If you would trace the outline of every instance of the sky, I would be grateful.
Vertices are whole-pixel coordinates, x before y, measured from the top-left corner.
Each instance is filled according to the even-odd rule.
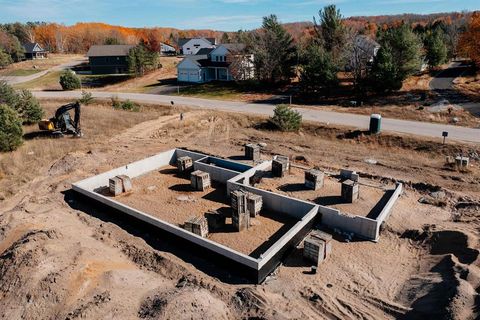
[[[312,17],[317,15],[318,10],[328,4],[336,4],[345,17],[363,15],[382,15],[404,13],[428,13],[458,11],[466,10],[471,11],[480,9],[480,0],[343,0],[187,0],[34,0],[0,0],[0,23],[36,21],[56,22],[70,25],[79,22],[100,22],[131,27],[172,27],[180,29],[212,29],[226,31],[248,30],[259,27],[262,22],[262,17],[271,14],[276,14],[282,22],[312,21]]]

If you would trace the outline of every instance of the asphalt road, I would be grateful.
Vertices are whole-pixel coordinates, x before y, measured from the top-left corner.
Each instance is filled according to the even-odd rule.
[[[480,118],[480,104],[478,103],[471,102],[468,97],[464,96],[454,88],[454,80],[459,77],[468,70],[469,67],[461,62],[454,62],[449,65],[449,67],[435,76],[430,83],[430,89],[436,92],[440,99],[444,99],[446,104],[452,104],[464,109],[476,116]]]
[[[170,105],[172,101],[176,105],[181,105],[190,107],[264,115],[272,115],[275,105],[271,104],[257,104],[238,102],[224,101],[185,97],[162,95],[92,91],[93,97],[98,98],[109,99],[113,97],[124,100],[129,99],[133,101],[139,102]],[[432,138],[436,138],[441,142],[443,130],[449,132],[448,139],[475,143],[480,145],[480,129],[476,129],[450,125],[384,118],[382,121],[382,130],[405,134],[412,134]],[[369,116],[357,115],[353,114],[333,112],[316,109],[308,109],[298,108],[297,110],[302,114],[304,119],[323,123],[353,127],[362,130],[367,129],[369,124]],[[80,97],[81,93],[77,91],[64,92],[66,91],[54,92],[38,91],[32,93],[39,98],[59,98],[76,99]]]
[[[4,81],[11,85],[18,84],[30,81],[36,79],[45,75],[50,72],[55,71],[59,71],[70,68],[85,62],[87,60],[85,59],[79,59],[72,61],[44,70],[31,75],[25,76],[0,76],[0,81]]]

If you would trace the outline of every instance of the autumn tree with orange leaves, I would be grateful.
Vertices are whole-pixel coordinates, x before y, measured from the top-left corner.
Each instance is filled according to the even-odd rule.
[[[473,12],[473,14],[468,24],[465,32],[461,35],[459,40],[458,49],[461,54],[466,56],[470,58],[474,62],[477,67],[480,67],[480,11]]]

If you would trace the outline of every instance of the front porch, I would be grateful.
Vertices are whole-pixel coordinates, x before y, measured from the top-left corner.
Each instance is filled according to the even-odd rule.
[[[234,79],[233,78],[228,69],[229,68],[223,67],[206,67],[208,68],[203,68],[203,82],[216,81],[231,81]]]

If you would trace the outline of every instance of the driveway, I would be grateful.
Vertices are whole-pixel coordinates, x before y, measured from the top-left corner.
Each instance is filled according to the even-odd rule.
[[[125,100],[127,99],[138,102],[170,105],[172,101],[176,105],[181,105],[191,107],[263,115],[269,116],[273,114],[274,104],[257,104],[238,102],[212,100],[197,98],[148,94],[91,91],[94,98],[108,99],[115,97]],[[383,130],[388,131],[405,134],[410,134],[433,138],[437,138],[441,142],[443,130],[449,132],[449,139],[475,143],[480,145],[480,129],[476,129],[443,124],[436,124],[432,123],[402,120],[384,118],[382,122]],[[296,109],[302,114],[304,119],[316,122],[353,127],[364,130],[368,128],[369,124],[369,116],[310,109]],[[42,91],[32,92],[37,98],[58,98],[77,99],[81,96],[81,92],[75,91],[50,92]]]
[[[439,107],[452,105],[453,107],[465,109],[474,115],[480,118],[480,104],[472,102],[466,97],[454,89],[454,80],[459,77],[468,70],[469,66],[464,64],[461,62],[454,62],[449,65],[449,67],[435,76],[430,83],[430,89],[436,92],[439,97],[439,101],[435,105]]]
[[[10,85],[18,84],[30,81],[41,77],[45,75],[50,72],[56,71],[60,71],[66,69],[68,69],[81,64],[87,61],[84,57],[83,59],[78,59],[65,63],[59,65],[39,72],[31,75],[25,76],[0,76],[0,81],[6,81]]]

